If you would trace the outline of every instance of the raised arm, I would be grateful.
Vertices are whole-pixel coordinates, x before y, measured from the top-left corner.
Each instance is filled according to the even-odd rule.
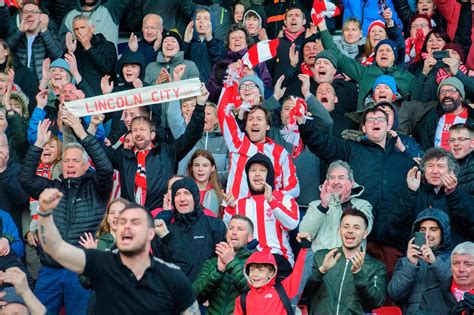
[[[40,242],[44,250],[54,259],[64,267],[78,274],[82,274],[84,270],[86,262],[86,257],[84,251],[65,242],[61,237],[57,228],[54,223],[52,215],[55,209],[59,203],[63,195],[58,189],[45,189],[41,194],[39,198],[38,225]]]

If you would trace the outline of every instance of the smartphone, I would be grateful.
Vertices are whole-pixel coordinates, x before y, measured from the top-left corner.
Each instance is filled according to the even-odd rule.
[[[443,58],[448,58],[449,56],[449,51],[445,50],[441,50],[439,51],[433,51],[433,58],[437,60],[438,62],[442,61]]]
[[[378,14],[382,16],[384,12],[388,7],[386,1],[387,0],[378,0]]]
[[[415,238],[413,244],[417,245],[417,246],[421,247],[421,246],[426,244],[426,237],[424,232],[415,232]]]

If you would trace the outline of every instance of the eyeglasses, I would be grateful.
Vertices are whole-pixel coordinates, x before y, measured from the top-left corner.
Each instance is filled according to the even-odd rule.
[[[342,181],[343,180],[349,179],[349,177],[347,176],[342,175],[338,176],[333,175],[329,175],[326,177],[330,180],[334,180],[337,179]]]
[[[33,15],[40,14],[43,12],[36,10],[25,10],[21,12],[23,13],[21,14],[29,15],[29,14]]]
[[[471,139],[472,138],[464,137],[460,137],[456,138],[450,138],[448,139],[448,143],[453,143],[457,141],[459,143],[467,141],[470,141]]]
[[[252,83],[248,84],[242,84],[241,83],[240,88],[245,90],[248,89],[253,89],[257,86],[256,85],[255,83]]]
[[[453,89],[440,90],[439,94],[441,95],[445,95],[448,94],[452,95],[458,92],[457,89],[453,88]]]
[[[413,29],[423,28],[427,28],[429,25],[426,23],[422,23],[424,24],[412,24],[411,27]]]
[[[379,122],[379,123],[386,122],[386,118],[384,117],[367,117],[365,121],[366,123],[370,123]]]

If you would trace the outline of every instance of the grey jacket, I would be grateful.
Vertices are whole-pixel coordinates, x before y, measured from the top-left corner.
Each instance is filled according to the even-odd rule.
[[[311,234],[312,240],[312,247],[313,251],[324,249],[330,249],[342,246],[342,241],[338,231],[342,214],[343,212],[342,204],[338,197],[332,195],[328,208],[327,210],[320,206],[321,201],[317,200],[310,203],[307,211],[300,224],[300,232],[307,232]],[[353,206],[365,214],[369,222],[368,231],[370,233],[372,229],[373,221],[372,206],[368,201],[358,198],[364,190],[364,187],[354,183],[351,195],[349,199]],[[365,240],[363,245],[366,249]]]
[[[408,261],[407,256],[398,260],[393,276],[388,286],[388,293],[391,299],[402,307],[403,314],[414,314],[418,312],[425,292],[447,282],[451,278],[450,261],[451,233],[449,217],[445,212],[435,208],[431,208],[425,210],[419,214],[413,225],[412,232],[418,231],[421,221],[430,220],[436,221],[441,228],[442,232],[443,242],[440,248],[433,251],[436,257],[436,261],[431,265],[419,258],[418,265],[414,265]]]

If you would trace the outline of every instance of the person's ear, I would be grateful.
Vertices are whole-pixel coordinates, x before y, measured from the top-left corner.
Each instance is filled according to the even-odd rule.
[[[334,101],[335,104],[339,103],[338,102],[338,98],[339,97],[335,96]]]

